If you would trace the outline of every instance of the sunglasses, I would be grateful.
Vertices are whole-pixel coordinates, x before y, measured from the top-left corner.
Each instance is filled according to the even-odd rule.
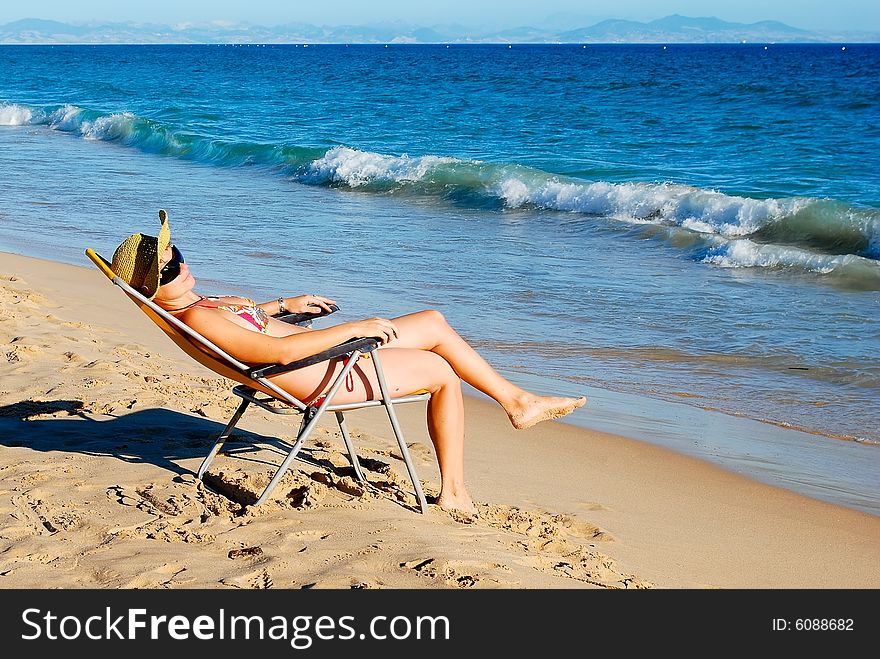
[[[169,283],[178,277],[180,273],[180,265],[185,262],[183,255],[177,247],[173,243],[170,247],[172,251],[172,257],[163,267],[160,271],[160,282]]]

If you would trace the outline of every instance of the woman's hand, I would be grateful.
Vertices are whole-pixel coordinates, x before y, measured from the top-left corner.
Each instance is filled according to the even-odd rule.
[[[351,338],[378,338],[383,345],[398,337],[397,328],[390,320],[376,317],[359,321],[353,321],[345,324],[345,328],[350,328],[353,333]]]
[[[330,305],[335,305],[336,301],[332,299],[316,295],[303,295],[284,299],[284,306],[287,312],[293,313],[312,314],[316,314],[322,311],[331,312]]]

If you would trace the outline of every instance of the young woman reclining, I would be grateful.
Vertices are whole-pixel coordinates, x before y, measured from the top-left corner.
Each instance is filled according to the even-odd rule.
[[[318,313],[336,301],[319,295],[284,297],[258,304],[249,299],[234,296],[206,297],[195,292],[196,281],[178,248],[170,243],[170,230],[165,211],[159,211],[161,226],[158,237],[135,234],[126,239],[113,254],[112,269],[120,278],[240,361],[248,363],[289,363],[317,353],[354,338],[377,337],[381,343],[383,371],[393,397],[427,389],[432,394],[427,407],[427,426],[438,460],[442,484],[436,502],[442,509],[477,512],[464,483],[464,414],[461,379],[500,403],[514,428],[521,429],[567,414],[586,403],[586,397],[543,397],[520,388],[500,375],[452,329],[438,310],[425,310],[390,319],[378,317],[342,323],[322,329],[308,329],[271,318],[282,312]],[[277,385],[306,403],[321,397],[342,367],[341,358],[271,377]],[[374,368],[356,364],[347,385],[339,389],[332,403],[363,401],[381,396]]]

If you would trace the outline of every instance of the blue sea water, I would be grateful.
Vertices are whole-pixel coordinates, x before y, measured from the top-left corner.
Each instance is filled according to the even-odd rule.
[[[267,299],[281,293],[320,292],[341,301],[340,320],[436,307],[509,378],[545,392],[588,393],[592,401],[568,420],[660,443],[828,500],[880,514],[880,136],[880,45],[781,45],[319,45],[0,46],[0,249],[84,265],[83,249],[90,246],[107,255],[131,232],[155,230],[157,208],[168,209],[176,242],[184,250],[205,293],[246,292]]]

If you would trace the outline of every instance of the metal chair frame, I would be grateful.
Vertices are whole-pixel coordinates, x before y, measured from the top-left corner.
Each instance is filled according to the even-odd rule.
[[[201,480],[248,407],[254,404],[274,414],[301,414],[303,418],[294,443],[264,490],[252,505],[257,506],[265,502],[326,412],[334,412],[356,477],[361,482],[368,482],[362,470],[346,424],[344,412],[364,408],[384,406],[410,478],[421,514],[428,511],[427,503],[394,408],[395,404],[425,401],[431,398],[430,392],[419,392],[395,398],[391,396],[382,367],[378,340],[373,338],[353,339],[312,356],[287,364],[265,364],[254,366],[242,363],[130,286],[114,274],[107,260],[88,248],[85,253],[111,281],[116,285],[182,349],[199,363],[224,376],[239,382],[232,390],[242,401],[198,469],[197,477]],[[319,405],[309,405],[276,385],[269,377],[337,358],[345,358],[345,364]],[[356,403],[332,404],[333,398],[361,355],[369,352],[378,380],[381,398]],[[281,320],[299,323],[308,317],[291,314]]]

